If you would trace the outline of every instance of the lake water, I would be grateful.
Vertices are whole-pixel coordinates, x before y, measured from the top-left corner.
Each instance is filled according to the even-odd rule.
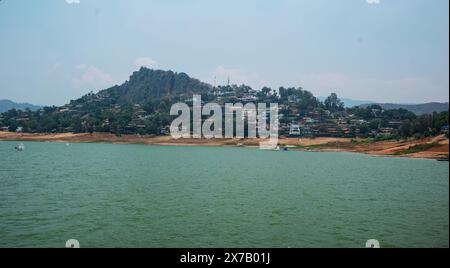
[[[0,247],[64,247],[67,239],[78,239],[82,247],[364,247],[367,239],[378,239],[383,247],[449,247],[449,163],[430,160],[372,157],[359,154],[339,153],[280,152],[240,148],[172,147],[135,145],[40,143],[25,143],[25,150],[19,153],[14,150],[15,142],[0,142]]]

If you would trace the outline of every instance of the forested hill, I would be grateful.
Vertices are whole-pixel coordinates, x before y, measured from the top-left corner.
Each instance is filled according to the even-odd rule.
[[[10,110],[0,116],[0,127],[7,127],[11,130],[15,130],[20,127],[27,132],[94,132],[133,133],[148,133],[158,134],[171,120],[169,113],[171,105],[176,102],[192,99],[193,94],[202,94],[205,100],[212,97],[212,86],[190,77],[184,73],[178,73],[171,71],[154,70],[143,67],[131,75],[128,81],[96,93],[92,92],[61,107],[45,107],[37,112],[14,110]]]
[[[223,107],[225,103],[279,103],[280,135],[290,135],[293,128],[301,129],[301,135],[309,136],[368,137],[396,138],[401,137],[432,135],[448,132],[448,111],[420,116],[404,109],[384,109],[378,105],[347,108],[334,92],[322,102],[310,92],[300,87],[281,88],[277,90],[267,87],[257,90],[245,85],[232,85],[213,87],[183,73],[142,68],[130,76],[129,80],[119,85],[94,93],[90,93],[61,107],[45,107],[37,111],[12,109],[0,115],[0,128],[4,130],[36,133],[85,132],[108,132],[118,134],[141,134],[162,135],[167,134],[168,127],[175,117],[169,115],[172,104],[182,102],[192,105],[193,94],[201,94],[204,102],[217,102]]]
[[[99,95],[108,95],[113,96],[118,103],[143,104],[156,100],[175,97],[179,97],[180,95],[205,94],[211,89],[211,86],[196,79],[190,77],[184,73],[177,73],[170,71],[154,70],[145,68],[141,68],[140,70],[133,73],[128,81],[121,85],[113,87],[103,91],[99,92]]]

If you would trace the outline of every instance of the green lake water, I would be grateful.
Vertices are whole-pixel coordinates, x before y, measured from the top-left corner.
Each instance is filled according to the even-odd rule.
[[[376,157],[346,153],[281,152],[241,148],[174,147],[135,145],[43,143],[25,143],[25,150],[19,153],[14,150],[15,142],[0,142],[0,247],[63,247],[68,239],[78,239],[82,247],[363,247],[368,239],[378,239],[383,247],[449,247],[449,163],[431,160]]]

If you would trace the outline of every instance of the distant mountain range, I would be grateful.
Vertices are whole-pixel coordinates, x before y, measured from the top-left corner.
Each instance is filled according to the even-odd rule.
[[[442,103],[438,102],[434,102],[418,104],[405,104],[383,103],[377,103],[372,101],[362,100],[357,100],[345,98],[341,98],[341,100],[345,105],[345,107],[351,108],[357,106],[363,107],[364,108],[370,105],[374,105],[375,104],[380,106],[386,110],[398,109],[402,108],[412,112],[418,115],[430,114],[434,112],[441,112],[449,110],[449,102]],[[319,100],[323,102],[327,97],[318,97]]]
[[[28,108],[29,109],[33,111],[35,111],[41,108],[41,106],[31,104],[27,103],[17,103],[10,100],[0,100],[0,113],[2,113],[12,109],[24,110]]]
[[[362,107],[366,107],[370,105],[376,104],[381,106],[384,110],[401,109],[399,108],[405,109],[414,113],[417,115],[432,114],[430,113],[436,112],[440,113],[441,112],[448,111],[449,109],[449,102],[445,103],[431,102],[432,103],[416,104],[403,104],[381,103],[368,103],[360,105]]]

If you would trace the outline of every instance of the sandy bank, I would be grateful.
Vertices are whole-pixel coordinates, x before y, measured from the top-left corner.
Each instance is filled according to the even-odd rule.
[[[397,141],[393,140],[376,142],[366,139],[334,138],[284,138],[279,140],[280,146],[289,146],[296,150],[317,151],[355,152],[381,156],[395,156],[419,158],[442,159],[448,159],[449,153],[449,141],[444,135],[419,140]],[[37,134],[7,132],[0,132],[0,140],[9,141],[38,141],[65,142],[106,143],[129,144],[147,144],[177,146],[258,146],[260,140],[254,139],[173,139],[169,136],[160,136],[156,137],[135,135],[128,135],[118,136],[108,133],[95,133],[91,134],[87,133]]]

